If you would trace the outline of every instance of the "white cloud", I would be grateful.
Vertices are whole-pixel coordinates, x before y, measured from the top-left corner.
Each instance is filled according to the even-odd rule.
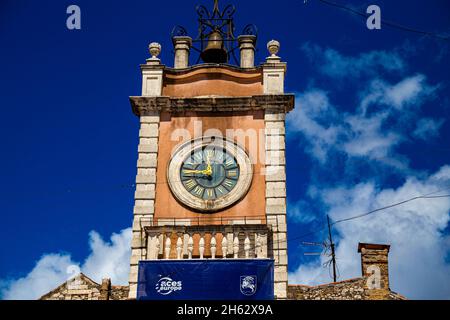
[[[290,202],[289,200],[287,204],[288,219],[291,221],[298,223],[309,223],[313,221],[317,218],[316,216],[309,208],[308,202],[304,201]]]
[[[428,95],[435,89],[425,84],[425,76],[421,75],[416,75],[416,76],[407,78],[395,85],[390,88],[387,88],[386,91],[385,101],[390,104],[399,109],[402,109],[403,106],[408,103],[409,104],[417,102],[417,99],[422,95]]]
[[[386,119],[386,114],[381,113],[370,117],[365,117],[359,114],[355,115],[350,115],[345,118],[346,123],[349,125],[348,139],[343,144],[343,148],[346,153],[351,156],[366,156],[374,159],[378,158],[386,157],[392,147],[396,145],[401,139],[399,134],[391,131],[382,130],[382,126]]]
[[[321,164],[312,166],[311,183],[308,194],[309,200],[293,201],[291,217],[299,222],[298,216],[308,211],[308,203],[313,203],[317,207],[323,204],[323,209],[334,221],[359,214],[415,196],[435,191],[443,186],[450,187],[450,166],[445,166],[431,176],[426,172],[416,172],[409,167],[410,159],[407,154],[400,154],[397,147],[406,142],[410,143],[412,138],[427,139],[438,135],[443,120],[423,118],[425,102],[435,98],[440,85],[431,85],[423,74],[405,75],[407,64],[394,52],[375,51],[352,57],[345,56],[334,50],[310,45],[304,48],[322,74],[353,86],[353,94],[349,96],[347,87],[345,101],[354,103],[347,105],[337,105],[329,93],[317,87],[309,89],[298,95],[296,109],[287,116],[288,139],[301,134],[300,144],[311,157],[311,162]],[[442,232],[449,224],[450,198],[419,200],[366,217],[335,225],[334,229],[339,237],[337,249],[338,263],[342,279],[361,276],[360,257],[357,251],[357,242],[388,243],[392,245],[390,257],[391,288],[411,298],[450,298],[450,267],[446,258],[450,257],[450,237]],[[322,268],[326,258],[301,265],[297,270],[289,275],[290,283],[315,284],[330,282],[329,270]],[[386,80],[385,73],[398,77],[398,81]],[[398,183],[394,189],[389,183]],[[355,185],[355,181],[363,182]]]
[[[101,279],[106,277],[111,278],[112,283],[117,284],[128,284],[128,279],[129,271],[131,239],[131,228],[123,230],[118,234],[114,233],[111,238],[109,243],[104,241],[103,240],[98,233],[94,232],[89,233],[91,253],[82,266],[82,271],[91,277],[95,280]]]
[[[35,299],[47,292],[53,289],[68,279],[67,271],[70,266],[77,265],[71,258],[70,255],[61,254],[49,254],[42,256],[33,269],[29,274],[22,278],[14,280],[4,280],[4,287],[1,293],[2,299],[9,300],[30,300]]]
[[[342,280],[361,275],[359,256],[356,250],[358,242],[387,243],[392,245],[389,259],[390,271],[391,289],[412,298],[450,298],[450,266],[444,259],[450,251],[449,238],[442,233],[450,221],[450,198],[440,198],[438,199],[422,199],[389,209],[370,216],[334,225],[334,230],[340,237],[336,251]],[[317,195],[329,208],[328,213],[333,221],[356,215],[419,195],[430,193],[450,185],[450,166],[444,166],[439,171],[423,180],[412,177],[407,178],[403,185],[395,189],[378,189],[374,184],[369,182],[350,187],[341,187],[323,190]],[[289,275],[290,283],[318,284],[330,281],[328,271],[321,267],[326,258],[300,266],[297,270]]]
[[[424,100],[433,98],[437,86],[429,86],[424,75],[416,75],[411,77],[407,77],[397,83],[391,84],[379,79],[371,81],[367,88],[360,90],[356,94],[360,101],[351,108],[343,108],[332,104],[326,91],[314,88],[298,95],[296,109],[288,115],[287,120],[288,133],[302,133],[306,141],[302,143],[306,151],[323,164],[327,162],[331,151],[338,151],[349,157],[363,157],[374,160],[402,171],[408,171],[408,161],[401,156],[395,153],[395,147],[408,140],[411,118],[417,118]],[[427,123],[429,130],[431,122]],[[412,106],[409,110],[406,106]]]
[[[424,119],[420,119],[417,123],[416,129],[414,130],[413,135],[418,138],[423,140],[427,140],[431,138],[433,138],[439,135],[439,131],[442,125],[444,124],[445,120],[443,119],[435,120],[437,119],[427,118],[422,118]]]
[[[379,104],[393,107],[398,110],[403,110],[408,106],[413,106],[413,111],[421,106],[424,100],[427,99],[433,98],[436,91],[439,87],[428,84],[425,76],[421,74],[418,74],[413,76],[407,77],[395,84],[390,84],[378,78],[371,81],[369,88],[361,93],[364,97],[361,102],[361,109],[365,112],[369,109],[370,105],[375,105]]]
[[[36,299],[48,292],[69,279],[73,274],[74,270],[80,270],[81,265],[81,271],[94,280],[101,283],[101,279],[107,277],[112,279],[113,284],[127,284],[129,270],[131,235],[131,228],[122,230],[119,234],[113,233],[109,242],[105,242],[96,231],[92,231],[89,235],[89,243],[91,252],[82,265],[79,263],[72,260],[70,254],[61,254],[55,253],[43,255],[36,264],[32,271],[25,276],[19,279],[5,279],[1,281],[1,298],[8,300],[31,300]]]
[[[399,133],[391,131],[386,131],[382,127],[390,114],[384,113],[379,113],[371,116],[367,116],[357,111],[353,113],[345,112],[340,113],[336,107],[332,106],[328,98],[327,93],[318,89],[312,89],[297,97],[297,104],[299,107],[289,114],[287,118],[287,125],[288,133],[302,133],[306,141],[302,141],[303,146],[307,152],[323,164],[329,160],[329,154],[332,150],[346,153],[350,157],[368,157],[372,159],[384,160],[394,146],[398,144],[402,139]],[[295,136],[289,134],[289,138]]]
[[[332,146],[336,144],[339,134],[344,130],[333,123],[333,115],[337,112],[330,103],[326,92],[318,89],[312,89],[298,96],[296,104],[300,107],[289,114],[287,120],[289,132],[301,132],[311,144],[305,147],[320,161],[325,162],[327,157],[327,153]]]
[[[331,48],[321,48],[320,46],[309,44],[305,44],[302,48],[312,62],[316,63],[320,72],[328,76],[335,78],[357,78],[366,75],[372,76],[378,72],[384,71],[391,72],[395,71],[397,72],[404,71],[406,67],[405,63],[398,53],[394,52],[378,51],[372,51],[355,56],[346,56]]]

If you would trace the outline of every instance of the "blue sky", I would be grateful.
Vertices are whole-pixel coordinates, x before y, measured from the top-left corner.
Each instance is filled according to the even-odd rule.
[[[2,44],[0,82],[1,127],[0,192],[2,223],[0,259],[0,286],[3,298],[33,298],[65,279],[67,266],[76,265],[95,279],[109,274],[117,283],[126,281],[129,229],[132,220],[133,190],[138,139],[138,120],[131,112],[127,97],[139,94],[141,89],[139,65],[148,57],[147,45],[154,40],[162,44],[161,62],[171,66],[173,60],[170,33],[174,25],[184,25],[193,36],[196,30],[195,4],[201,3],[210,7],[213,1],[49,1],[3,0],[0,5],[0,39]],[[326,215],[338,220],[410,198],[450,187],[449,100],[449,42],[383,26],[381,30],[367,30],[365,19],[314,0],[306,1],[280,0],[274,5],[273,1],[239,1],[235,18],[238,32],[248,23],[257,24],[259,33],[256,61],[261,63],[267,55],[265,44],[273,38],[281,42],[280,57],[289,63],[285,91],[297,94],[297,109],[288,117],[287,158],[289,239],[323,227]],[[412,298],[450,298],[450,277],[449,198],[420,200],[367,217],[336,225],[334,229],[341,279],[360,276],[360,266],[356,246],[358,241],[391,243],[390,265],[392,289]],[[384,19],[422,30],[448,35],[450,31],[450,6],[446,0],[419,1],[355,1],[338,1],[363,13],[370,3],[379,5]],[[320,267],[327,257],[306,257],[302,254],[315,248],[301,246],[301,240],[324,241],[325,233],[318,232],[308,237],[289,242],[290,283],[315,283],[330,282],[328,270]],[[66,27],[66,8],[71,4],[79,4],[82,14],[82,30],[70,32]]]

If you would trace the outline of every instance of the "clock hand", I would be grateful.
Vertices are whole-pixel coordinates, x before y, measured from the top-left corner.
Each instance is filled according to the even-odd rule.
[[[201,174],[209,176],[213,175],[212,174],[212,167],[210,163],[210,158],[208,154],[206,158],[207,168],[204,170],[189,170],[187,169],[183,170],[183,173],[188,174]]]
[[[205,170],[183,170],[183,173],[188,174],[203,174]]]
[[[211,169],[207,169],[205,170],[183,170],[183,173],[186,174],[201,174],[210,176],[212,174],[212,170]]]
[[[205,175],[211,176],[213,172],[212,171],[212,167],[210,161],[210,157],[211,156],[207,155],[206,160],[207,166],[206,170],[203,170]]]

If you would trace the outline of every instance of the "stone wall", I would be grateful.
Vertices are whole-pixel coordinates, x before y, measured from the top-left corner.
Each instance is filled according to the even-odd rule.
[[[288,299],[295,300],[364,300],[365,298],[363,278],[358,278],[345,281],[317,286],[312,287],[304,285],[288,285]]]
[[[129,290],[129,286],[112,286],[107,300],[128,300]]]
[[[288,285],[288,299],[293,300],[372,300],[376,299],[366,287],[367,278],[357,278],[348,280],[316,286],[296,285]],[[382,300],[405,300],[406,298],[396,293],[389,290],[384,290],[382,296]]]

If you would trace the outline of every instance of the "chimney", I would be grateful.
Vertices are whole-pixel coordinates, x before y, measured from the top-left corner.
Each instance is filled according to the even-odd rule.
[[[190,49],[192,45],[192,38],[187,36],[176,36],[172,38],[173,42],[175,54],[174,67],[176,69],[183,69],[188,67],[189,63],[189,59]]]
[[[371,296],[374,299],[383,299],[390,293],[389,283],[388,260],[390,245],[378,244],[359,243],[358,247],[358,251],[361,255],[362,276],[366,278],[365,287],[367,294]]]
[[[109,298],[111,287],[111,279],[107,278],[103,279],[102,280],[102,284],[101,284],[99,300],[109,300]]]
[[[238,41],[240,49],[240,67],[243,68],[253,68],[254,66],[255,54],[255,50],[256,36],[252,35],[242,35],[238,37]]]

